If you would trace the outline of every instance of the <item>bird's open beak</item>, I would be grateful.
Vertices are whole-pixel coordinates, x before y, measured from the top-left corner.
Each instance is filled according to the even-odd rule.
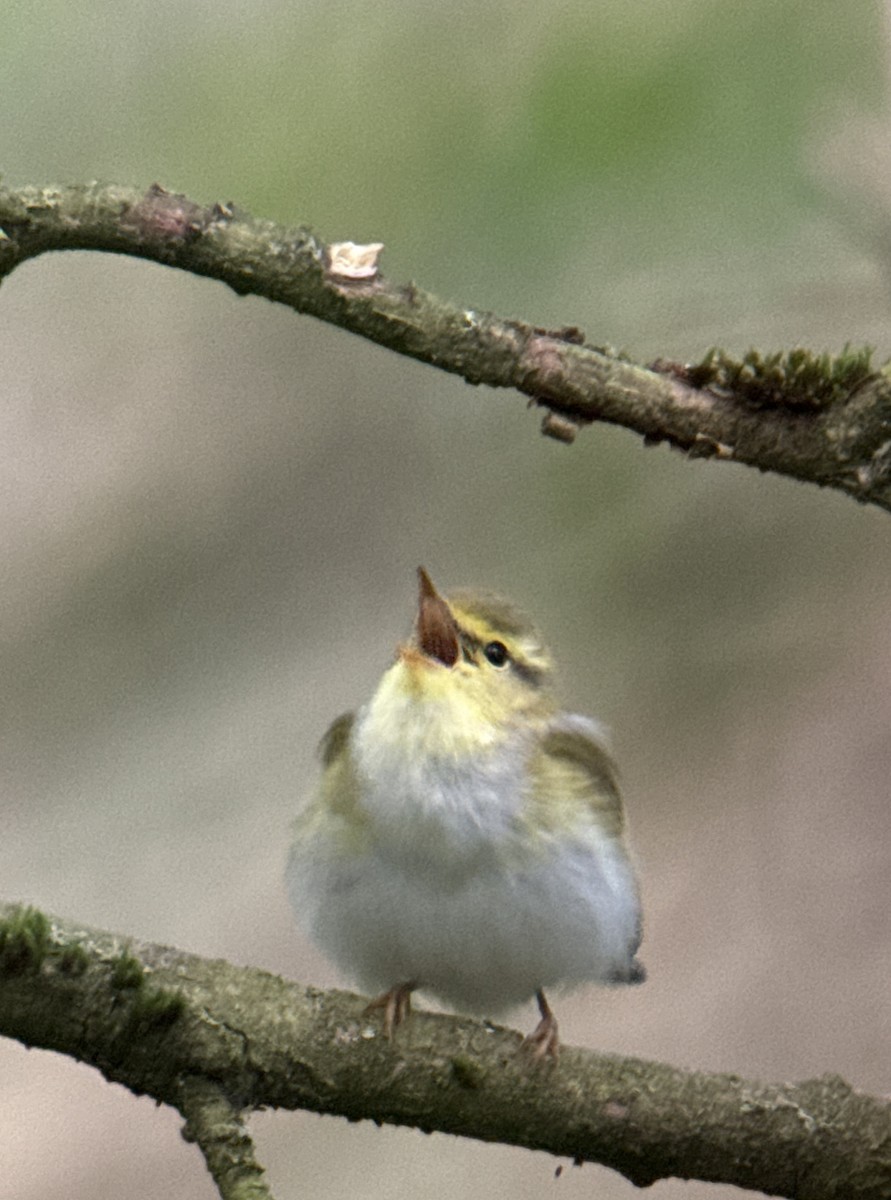
[[[425,570],[419,567],[419,603],[417,621],[417,638],[419,648],[423,654],[438,661],[448,667],[454,666],[459,656],[458,628],[453,615],[446,601],[437,592]]]

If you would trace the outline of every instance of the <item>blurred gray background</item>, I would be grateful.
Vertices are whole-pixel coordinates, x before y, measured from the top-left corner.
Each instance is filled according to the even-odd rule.
[[[582,991],[557,1002],[566,1041],[777,1081],[836,1071],[860,1088],[889,1092],[889,822],[890,518],[842,497],[733,466],[692,462],[618,429],[591,427],[571,449],[541,438],[521,396],[479,390],[260,300],[144,262],[83,253],[49,256],[18,271],[2,288],[0,688],[0,893],[82,921],[323,984],[341,982],[295,931],[280,881],[293,805],[314,778],[314,746],[331,717],[365,699],[411,620],[418,563],[442,586],[479,583],[505,591],[538,617],[561,664],[564,701],[611,726],[644,883],[648,985],[629,992]],[[6,183],[159,182],[204,202],[231,200],[263,217],[310,224],[327,240],[385,241],[384,270],[468,305],[551,325],[573,323],[636,358],[693,358],[710,346],[838,350],[848,341],[890,353],[888,15],[877,3],[673,0],[460,3],[104,0],[87,5],[35,0],[5,5],[1,156]],[[215,1194],[196,1150],[179,1140],[177,1118],[64,1058],[0,1043],[0,1194],[2,1200],[209,1199]],[[632,1197],[632,1186],[597,1166],[563,1171],[544,1155],[285,1112],[251,1120],[277,1197]],[[658,1200],[740,1194],[671,1180],[651,1189]]]

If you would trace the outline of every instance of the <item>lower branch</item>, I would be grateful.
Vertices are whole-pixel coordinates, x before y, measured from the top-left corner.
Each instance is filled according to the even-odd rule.
[[[242,1116],[218,1083],[210,1080],[189,1078],[183,1082],[180,1110],[187,1117],[183,1133],[185,1140],[195,1142],[204,1154],[208,1169],[216,1184],[222,1200],[273,1200],[263,1177],[263,1170],[256,1161],[253,1144],[245,1128]]]
[[[799,1200],[886,1200],[891,1193],[891,1102],[861,1094],[834,1075],[795,1084],[767,1085],[727,1075],[685,1071],[663,1064],[564,1047],[558,1063],[531,1067],[518,1033],[467,1019],[417,1012],[391,1045],[364,1011],[365,999],[346,993],[303,988],[266,973],[91,929],[10,905],[0,905],[0,1032],[31,1046],[55,1050],[98,1068],[108,1078],[181,1110],[225,1197],[264,1197],[260,1175],[238,1114],[261,1107],[299,1108],[506,1143],[612,1167],[641,1187],[668,1176],[719,1182]]]

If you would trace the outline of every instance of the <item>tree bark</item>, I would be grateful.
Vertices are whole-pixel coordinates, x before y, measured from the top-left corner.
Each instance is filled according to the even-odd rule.
[[[547,329],[446,302],[412,283],[392,284],[377,269],[380,244],[323,243],[307,227],[285,228],[249,216],[229,204],[200,205],[155,185],[143,193],[121,186],[90,184],[61,187],[0,189],[0,280],[25,261],[51,250],[98,250],[133,255],[220,280],[240,295],[257,294],[345,328],[400,353],[493,388],[514,388],[544,410],[543,433],[570,442],[581,427],[599,420],[622,425],[641,434],[647,443],[666,441],[692,457],[739,463],[844,491],[858,500],[891,509],[891,380],[885,368],[873,370],[868,352],[844,350],[836,359],[795,349],[785,354],[748,354],[739,360],[712,350],[696,365],[659,361],[646,369],[607,349],[588,345],[578,328]]]
[[[391,1045],[381,1034],[379,1021],[364,1014],[365,999],[347,993],[306,988],[263,972],[88,928],[7,904],[0,907],[0,1032],[33,1047],[56,1050],[98,1068],[105,1077],[177,1108],[187,1118],[186,1137],[198,1142],[225,1198],[257,1200],[268,1195],[240,1114],[262,1107],[300,1108],[526,1147],[574,1160],[603,1163],[642,1187],[669,1176],[718,1182],[799,1200],[886,1200],[891,1193],[891,1103],[861,1094],[835,1075],[793,1084],[768,1084],[566,1047],[556,1063],[535,1064],[522,1051],[520,1034],[469,1019],[416,1012]]]

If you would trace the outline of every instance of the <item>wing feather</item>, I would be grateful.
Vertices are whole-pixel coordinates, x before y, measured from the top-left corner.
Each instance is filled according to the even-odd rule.
[[[562,716],[557,718],[546,732],[533,765],[534,793],[538,815],[544,818],[551,809],[556,820],[578,814],[579,807],[587,807],[596,817],[605,834],[620,838],[624,830],[624,816],[616,764],[598,735],[597,725],[582,718],[568,719]]]

